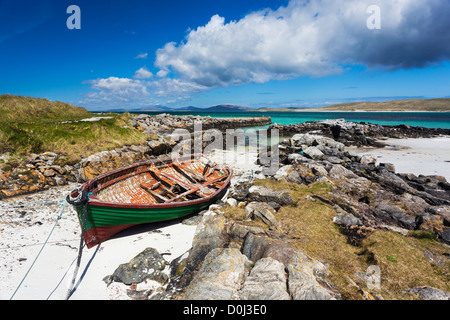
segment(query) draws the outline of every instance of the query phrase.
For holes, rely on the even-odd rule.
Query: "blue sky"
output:
[[[251,107],[306,107],[353,101],[380,101],[396,99],[450,97],[450,2],[446,0],[370,0],[366,1],[298,0],[159,1],[13,0],[0,0],[0,93],[38,97],[67,102],[93,110],[145,108],[154,105],[207,107],[220,104],[232,104]],[[81,11],[81,29],[68,30],[66,22],[71,15],[65,12],[70,5],[77,5]],[[368,29],[367,20],[380,18],[380,29]],[[366,9],[374,3],[379,9],[379,17]]]

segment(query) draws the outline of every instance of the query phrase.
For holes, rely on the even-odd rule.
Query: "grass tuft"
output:
[[[116,114],[112,113],[103,115],[113,117],[109,119],[103,119],[95,122],[79,121],[78,120],[99,116],[81,108],[58,102],[51,102],[45,99],[41,99],[4,95],[0,97],[0,111],[2,115],[0,122],[0,153],[9,153],[15,157],[24,158],[32,153],[54,152],[60,154],[69,164],[77,162],[83,158],[97,152],[121,147],[125,145],[137,145],[145,143],[148,135],[132,128],[128,121],[131,117],[130,113]]]

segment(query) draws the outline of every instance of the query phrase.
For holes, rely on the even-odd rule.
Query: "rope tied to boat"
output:
[[[86,205],[89,200],[89,195],[86,190],[74,189],[67,195],[66,200],[68,203],[76,207],[79,206]]]
[[[81,227],[81,233],[79,250],[78,255],[77,262],[71,284],[69,289],[67,293],[66,300],[70,298],[73,293],[73,288],[75,284],[76,278],[81,262],[82,252],[84,245],[84,237],[86,226],[87,210],[87,206],[89,198],[92,193],[88,193],[86,190],[75,189],[66,197],[66,201],[70,204],[76,207],[83,206],[83,211]]]

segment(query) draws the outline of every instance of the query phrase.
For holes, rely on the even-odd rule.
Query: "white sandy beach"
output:
[[[412,173],[416,175],[437,175],[444,176],[450,182],[450,137],[437,137],[433,138],[405,139],[393,139],[383,140],[391,147],[381,148],[349,148],[360,154],[370,154],[377,155],[378,159],[378,163],[394,163],[397,173]]]
[[[0,299],[46,300],[58,300],[65,299],[73,274],[79,246],[80,227],[73,208],[65,202],[64,197],[77,185],[71,184],[66,186],[58,187],[34,194],[0,202]],[[148,247],[155,248],[161,253],[169,253],[163,257],[169,262],[178,257],[190,249],[195,232],[197,227],[182,224],[179,220],[170,222],[137,226],[124,231],[115,237],[91,249],[84,249],[75,291],[71,298],[73,300],[85,299],[90,300],[113,300],[130,299],[126,292],[128,286],[114,282],[109,286],[101,279],[112,274],[121,263],[126,263]],[[397,172],[445,176],[450,182],[450,137],[440,137],[431,139],[404,139],[387,141],[392,147],[381,149],[357,150],[358,153],[378,154],[378,162],[389,162],[394,164]],[[216,151],[210,156],[215,162],[227,164],[235,170],[235,177],[252,170],[256,171],[260,168],[255,165],[256,153],[242,151]],[[145,284],[138,284],[137,291],[160,287],[156,282],[149,281]],[[45,247],[42,246],[55,225],[53,232]],[[32,268],[31,267],[36,257],[38,258]],[[62,212],[62,219],[57,218]]]
[[[72,185],[60,187],[1,203],[2,221],[0,235],[0,299],[11,299],[16,289],[13,299],[26,300],[65,299],[73,275],[79,248],[80,227],[73,208],[68,204],[63,208],[63,197],[76,186]],[[77,279],[76,290],[72,296],[72,300],[83,299],[93,300],[100,299],[128,299],[126,292],[127,286],[114,282],[108,288],[102,280],[105,276],[112,274],[121,263],[126,263],[149,246],[161,253],[170,253],[163,256],[169,262],[190,249],[196,227],[181,224],[179,220],[167,223],[160,223],[137,226],[124,231],[117,236],[96,247],[83,250],[82,260]],[[137,289],[142,290],[160,286],[156,282],[150,281],[146,284],[140,284]],[[56,226],[47,244],[43,245],[56,222]],[[25,217],[8,217],[8,212],[17,216],[26,211]],[[26,274],[39,254],[39,256],[28,275]],[[58,220],[57,216],[62,212],[62,218]],[[25,275],[25,280],[20,284]]]

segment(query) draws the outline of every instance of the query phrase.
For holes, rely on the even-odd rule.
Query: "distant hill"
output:
[[[204,111],[209,112],[245,112],[251,110],[250,108],[237,106],[233,105],[219,105],[215,106],[203,109]]]
[[[181,112],[185,111],[202,112],[245,112],[253,109],[232,105],[218,105],[206,108],[201,108],[192,106],[177,108],[173,108],[165,106],[159,105],[149,106],[134,110],[129,111],[136,112],[142,111],[159,112]]]
[[[361,102],[337,104],[319,108],[307,109],[311,111],[445,111],[450,112],[450,98],[441,98],[437,99],[413,99],[397,100],[381,102]]]

